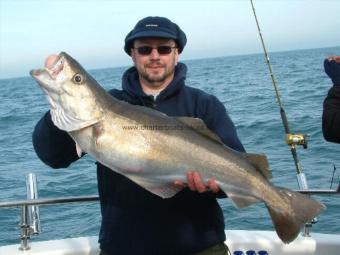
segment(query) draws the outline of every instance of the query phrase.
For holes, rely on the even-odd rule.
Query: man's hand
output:
[[[340,56],[331,55],[333,56],[329,56],[327,59],[330,61],[334,60],[335,62],[340,63]]]
[[[324,68],[326,73],[332,80],[334,85],[340,85],[340,56],[329,56],[324,62]]]
[[[213,192],[213,193],[217,193],[221,190],[220,189],[215,180],[211,179],[210,178],[206,184],[205,184],[202,179],[200,173],[195,171],[188,171],[187,174],[187,183],[185,183],[179,180],[175,181],[175,184],[184,187],[188,187],[192,191],[196,191],[200,193],[203,193],[209,190]]]

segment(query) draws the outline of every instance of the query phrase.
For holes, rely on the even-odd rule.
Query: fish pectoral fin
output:
[[[79,158],[81,158],[83,152],[81,148],[77,142],[76,145],[76,151]]]
[[[247,207],[253,204],[260,202],[257,198],[249,196],[245,196],[237,194],[232,194],[228,193],[227,195],[232,201],[234,205],[238,208],[242,208]]]
[[[202,120],[198,118],[186,117],[177,117],[176,119],[187,126],[191,128],[198,133],[220,144],[224,145],[220,138],[208,128]]]
[[[168,198],[172,197],[176,194],[184,188],[180,186],[173,183],[166,183],[152,182],[144,180],[142,180],[138,178],[132,178],[134,177],[130,178],[139,185],[150,192],[160,197],[164,198]]]
[[[266,205],[270,214],[277,233],[280,238],[284,243],[288,243],[294,240],[300,232],[300,228],[306,223],[311,221],[315,217],[321,213],[326,207],[319,202],[314,200],[307,196],[284,188],[278,188],[279,194],[283,199],[282,200],[286,202],[285,210],[279,210],[275,209],[275,205],[271,205],[267,204]]]
[[[244,155],[251,164],[268,180],[272,178],[272,174],[270,170],[269,165],[267,158],[264,154],[245,153],[244,154]]]
[[[184,188],[178,186],[174,184],[168,184],[166,185],[149,187],[148,190],[152,193],[157,195],[163,198],[168,198],[172,197]]]

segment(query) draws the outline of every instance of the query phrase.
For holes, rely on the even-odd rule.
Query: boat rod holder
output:
[[[22,208],[20,228],[21,228],[21,233],[20,237],[21,241],[21,246],[18,248],[23,251],[30,249],[29,242],[31,235],[38,235],[41,231],[39,208],[37,205],[23,205]],[[34,200],[38,198],[37,180],[35,174],[30,173],[26,175],[26,182],[27,200]]]

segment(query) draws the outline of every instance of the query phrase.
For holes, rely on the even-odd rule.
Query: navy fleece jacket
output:
[[[328,141],[338,143],[340,143],[340,63],[336,63],[333,59],[333,62],[326,59],[324,61],[324,68],[326,73],[331,79],[333,83],[333,87],[331,87],[324,101],[323,106],[322,127],[324,138]]]
[[[340,84],[338,87],[338,85],[330,88],[328,92],[327,96],[324,101],[323,105],[322,128],[324,137],[327,141],[331,142],[340,143]]]
[[[223,214],[214,194],[210,192],[203,193],[193,192],[186,188],[171,198],[163,199],[145,190],[125,177],[114,172],[101,164],[97,162],[98,187],[101,205],[102,222],[99,239],[101,249],[109,254],[140,255],[192,254],[224,241],[225,239]],[[156,100],[142,91],[135,68],[133,67],[126,71],[123,77],[123,90],[111,90],[110,93],[117,98],[136,105],[141,105],[154,108],[170,116],[187,116],[201,118],[211,130],[217,134],[227,146],[239,151],[245,151],[237,136],[235,128],[223,105],[217,98],[202,91],[185,85],[186,68],[184,64],[179,63],[176,68],[175,77],[171,84],[157,96]],[[48,165],[54,168],[66,167],[74,161],[78,159],[74,143],[70,137],[64,132],[55,127],[48,112],[37,124],[33,134],[33,144],[39,158]]]

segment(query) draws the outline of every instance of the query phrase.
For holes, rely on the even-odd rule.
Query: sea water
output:
[[[186,84],[201,89],[218,97],[223,103],[236,126],[239,137],[248,152],[263,153],[267,155],[273,175],[273,184],[298,190],[295,167],[289,148],[285,143],[285,135],[275,94],[263,54],[247,55],[183,61],[189,68]],[[50,198],[74,196],[97,195],[96,167],[93,160],[88,155],[76,162],[66,169],[52,169],[42,163],[37,157],[32,146],[31,137],[35,125],[49,107],[41,90],[31,77],[0,80],[0,202],[26,199],[25,177],[27,173],[34,172],[38,180],[39,198]],[[340,54],[340,47],[270,53],[274,73],[289,123],[292,132],[306,134],[310,136],[307,150],[298,146],[298,155],[310,188],[319,189],[326,189],[330,187],[334,166],[340,169],[340,145],[327,142],[323,139],[321,128],[322,103],[332,83],[323,70],[323,59],[332,54]],[[94,235],[98,235],[101,218],[99,202],[40,206],[40,215],[43,233],[32,240],[43,240]],[[249,229],[274,230],[265,205],[259,204],[243,209],[236,209],[227,198],[219,200],[224,213],[227,229]],[[318,222],[313,226],[312,231],[340,234],[340,196],[314,196],[317,200],[322,201],[328,208],[318,218]],[[0,245],[19,243],[20,208],[0,208]],[[120,88],[122,74],[129,67],[122,67],[89,71],[105,89]],[[340,170],[335,173],[335,180],[338,180]]]

